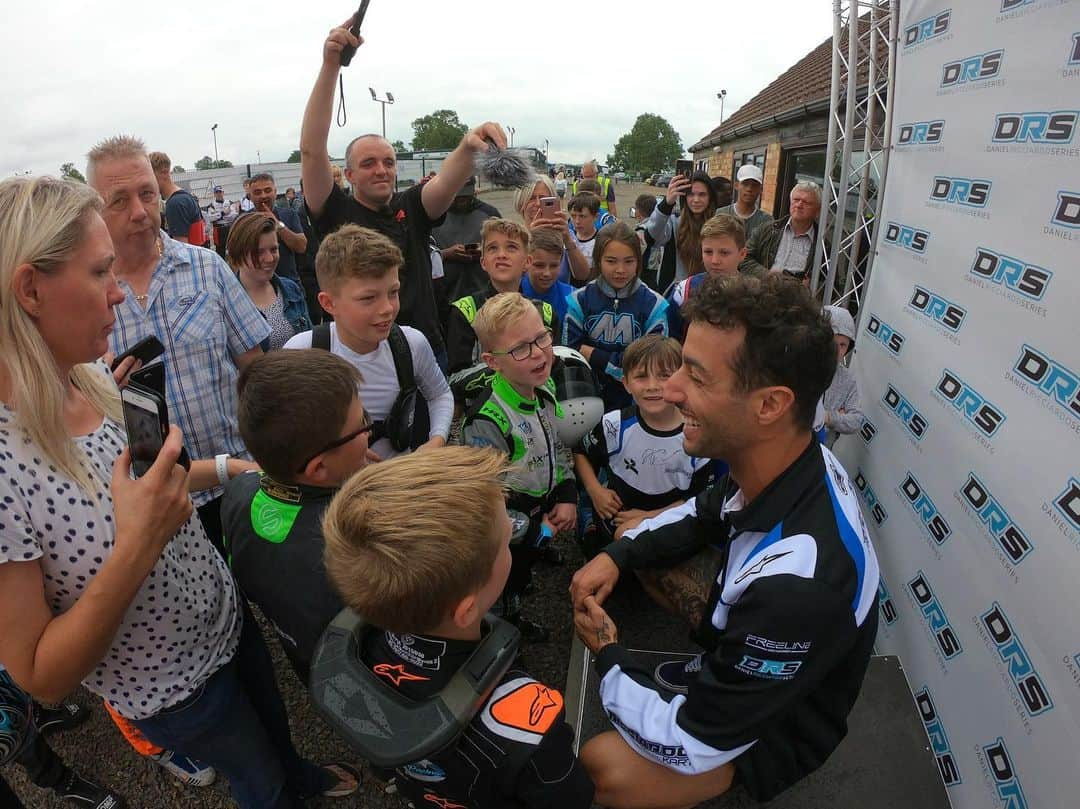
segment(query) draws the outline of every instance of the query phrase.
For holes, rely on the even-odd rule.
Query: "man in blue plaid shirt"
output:
[[[260,344],[271,330],[229,267],[215,252],[173,240],[161,228],[158,186],[142,141],[128,136],[115,136],[96,145],[88,155],[88,181],[104,199],[103,215],[117,254],[112,267],[127,298],[115,307],[116,322],[110,340],[112,350],[118,354],[149,335],[155,335],[165,347],[166,396],[170,417],[183,431],[185,447],[192,459],[218,458],[218,478],[223,485],[230,471],[236,473],[241,464],[225,464],[227,457],[250,458],[238,432],[236,380],[240,370],[262,353]],[[222,485],[192,495],[210,539],[221,549],[220,504]]]

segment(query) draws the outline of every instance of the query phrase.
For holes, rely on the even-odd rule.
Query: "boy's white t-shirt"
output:
[[[331,352],[347,361],[359,370],[363,379],[357,390],[364,408],[372,419],[378,421],[387,418],[400,390],[391,350],[387,340],[381,341],[375,351],[365,354],[357,354],[339,340],[335,323],[330,323]],[[448,437],[453,411],[453,396],[447,381],[437,363],[428,340],[419,330],[406,326],[401,326],[412,352],[415,383],[429,405],[430,421],[429,437]],[[286,342],[284,349],[303,349],[312,347],[312,331],[306,331],[295,335]],[[400,454],[391,447],[388,438],[382,438],[370,447],[384,460]]]
[[[596,232],[589,238],[585,240],[580,239],[575,232],[571,232],[571,234],[577,244],[579,251],[585,256],[591,268],[592,263],[592,259],[596,236]]]

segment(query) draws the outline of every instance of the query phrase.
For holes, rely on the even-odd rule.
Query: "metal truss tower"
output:
[[[830,112],[822,206],[818,228],[830,245],[826,256],[823,240],[818,241],[812,287],[825,303],[837,303],[861,312],[876,252],[878,211],[883,197],[891,143],[893,85],[895,73],[898,32],[898,0],[833,0],[834,18]]]

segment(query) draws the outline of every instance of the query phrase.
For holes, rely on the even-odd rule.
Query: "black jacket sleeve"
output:
[[[611,543],[604,550],[622,571],[646,568],[666,568],[674,566],[696,555],[711,541],[719,539],[720,524],[709,520],[702,520],[697,515],[698,498],[694,498],[641,523],[638,529],[626,532],[622,540]]]

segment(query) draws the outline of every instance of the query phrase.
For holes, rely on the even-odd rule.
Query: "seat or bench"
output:
[[[860,695],[848,719],[849,733],[824,766],[767,804],[758,804],[739,786],[720,798],[699,805],[711,809],[747,809],[760,806],[782,809],[948,809],[949,801],[899,658],[892,656],[873,656]],[[604,604],[618,629],[620,643],[645,659],[650,668],[661,661],[693,653],[686,626],[654,605],[634,583],[626,582]],[[572,648],[565,695],[568,721],[576,728],[579,745],[611,727],[600,705],[598,679],[590,652],[575,638]]]

